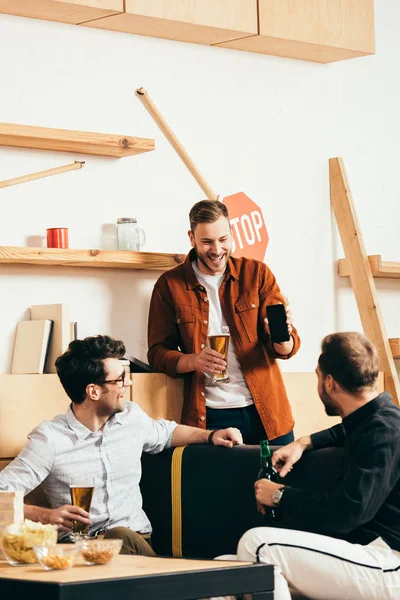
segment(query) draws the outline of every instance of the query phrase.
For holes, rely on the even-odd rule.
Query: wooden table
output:
[[[87,566],[78,561],[73,568],[65,571],[45,571],[38,565],[26,565],[13,567],[0,560],[0,598],[11,600],[17,596],[42,600],[194,600],[216,596],[245,593],[252,593],[254,600],[273,600],[274,577],[272,565],[228,561],[196,560],[119,555],[109,565]]]

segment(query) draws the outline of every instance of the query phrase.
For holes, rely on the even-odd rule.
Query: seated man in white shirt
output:
[[[125,389],[131,382],[119,360],[126,353],[123,342],[101,335],[71,342],[67,351],[57,359],[56,366],[59,379],[72,402],[67,412],[37,426],[28,436],[28,442],[19,454],[0,474],[0,490],[23,490],[24,496],[41,484],[51,508],[24,505],[25,518],[38,522],[58,525],[61,540],[67,540],[71,533],[74,521],[89,526],[89,536],[105,533],[105,537],[118,537],[124,540],[121,553],[155,555],[151,547],[144,539],[151,531],[151,525],[143,509],[139,484],[141,477],[141,452],[158,453],[169,447],[207,442],[228,447],[243,443],[239,429],[230,428],[213,432],[182,425],[164,419],[152,420],[137,404],[123,399]],[[77,477],[88,475],[95,478],[95,487],[90,509],[90,514],[79,507],[71,505],[70,486]]]

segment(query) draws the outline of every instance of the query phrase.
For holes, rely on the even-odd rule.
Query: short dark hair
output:
[[[329,374],[336,380],[345,391],[352,393],[360,393],[366,388],[373,387],[378,377],[379,371],[379,358],[375,347],[370,340],[360,333],[354,332],[343,332],[328,335],[322,340],[321,347],[322,351],[318,361],[319,368],[325,376]]]
[[[86,395],[86,388],[88,384],[92,383],[101,385],[106,378],[103,360],[107,358],[115,358],[119,359],[123,357],[126,351],[124,343],[108,336],[98,335],[79,340],[75,340],[70,343],[67,351],[57,358],[55,364],[58,376],[64,389],[71,401],[77,404],[81,404],[85,399]]]
[[[219,201],[207,200],[203,200],[196,203],[191,209],[189,214],[190,226],[191,231],[194,232],[196,225],[200,223],[211,223],[217,221],[222,216],[229,220],[228,207]]]

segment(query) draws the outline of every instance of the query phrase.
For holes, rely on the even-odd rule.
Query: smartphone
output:
[[[272,305],[267,305],[266,310],[266,314],[268,319],[271,337],[272,341],[278,343],[288,341],[290,340],[290,333],[289,335],[286,319],[287,319],[285,307],[283,304],[276,304]]]

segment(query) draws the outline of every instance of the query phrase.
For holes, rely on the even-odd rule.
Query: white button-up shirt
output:
[[[89,534],[118,526],[124,526],[136,531],[151,531],[150,523],[143,509],[139,484],[141,477],[141,456],[143,451],[155,454],[170,446],[172,435],[178,423],[161,419],[153,421],[136,403],[126,402],[125,410],[109,419],[101,431],[92,432],[76,419],[71,408],[63,415],[59,415],[50,421],[44,421],[28,435],[28,443],[19,454],[0,474],[0,490],[23,490],[24,496],[41,484],[51,507],[56,508],[64,504],[71,504],[69,485],[80,476],[89,475],[95,478],[95,488],[91,505]]]

